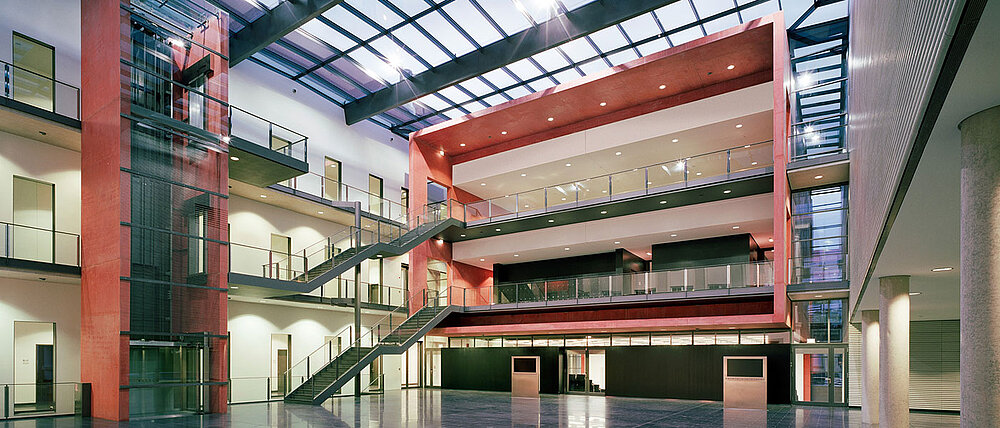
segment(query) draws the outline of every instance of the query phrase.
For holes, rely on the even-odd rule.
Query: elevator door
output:
[[[794,348],[793,365],[793,378],[794,401],[800,403],[836,405],[846,405],[846,346],[804,346]]]

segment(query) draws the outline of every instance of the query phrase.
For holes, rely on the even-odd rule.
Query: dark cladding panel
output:
[[[559,348],[547,347],[545,348],[446,348],[442,350],[441,365],[441,388],[456,389],[494,391],[511,391],[511,356],[540,356],[540,393],[559,393]]]

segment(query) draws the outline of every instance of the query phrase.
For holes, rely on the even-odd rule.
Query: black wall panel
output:
[[[746,263],[757,258],[758,246],[749,233],[736,235],[668,243],[652,245],[651,270],[686,268],[710,265],[717,265],[735,263]]]
[[[723,356],[767,356],[768,402],[772,404],[788,404],[790,399],[790,345],[772,344],[767,345],[711,345],[667,346],[607,347],[607,395],[615,396],[711,400],[721,401],[723,397],[722,384]]]
[[[492,391],[511,391],[511,356],[540,356],[540,393],[558,393],[560,374],[559,359],[560,349],[553,347],[541,347],[537,348],[446,348],[442,350],[441,363],[441,388]]]
[[[620,261],[616,262],[616,252],[605,253],[536,261],[512,264],[494,264],[493,269],[495,283],[525,282],[529,281],[570,277],[593,274],[612,274],[616,272],[616,267],[620,265]]]

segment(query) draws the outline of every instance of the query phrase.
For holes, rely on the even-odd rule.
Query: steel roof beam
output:
[[[333,7],[339,4],[344,0],[299,0],[297,1],[285,1],[280,4],[237,32],[230,36],[230,67],[244,60]]]

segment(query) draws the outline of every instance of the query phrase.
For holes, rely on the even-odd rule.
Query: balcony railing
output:
[[[80,267],[81,257],[81,243],[79,234],[64,232],[31,226],[0,222],[0,241],[2,245],[0,257]]]
[[[2,90],[0,94],[4,97],[36,107],[40,109],[67,117],[79,120],[80,116],[80,91],[77,87],[20,67],[4,61],[0,61],[0,67],[2,67]]]
[[[237,107],[230,105],[230,112],[229,116],[230,124],[230,135],[264,147],[301,161],[307,161],[308,137],[276,123]]]
[[[278,185],[287,187],[293,190],[330,201],[353,202],[357,201],[361,202],[361,209],[372,214],[386,218],[396,220],[405,219],[407,207],[383,197],[316,173],[311,172],[280,183]]]
[[[725,294],[731,294],[732,290],[774,286],[773,261],[764,261],[739,264],[718,265],[623,274],[594,275],[496,285],[482,288],[451,290],[463,294],[445,297],[448,304],[466,306],[473,310],[481,309],[529,307],[643,301]]]
[[[847,281],[849,274],[846,253],[840,251],[815,254],[804,257],[793,257],[788,259],[789,284],[810,284]]]
[[[773,166],[773,145],[771,140],[693,156],[653,165],[522,192],[467,204],[467,221],[471,224],[485,223],[535,215],[556,211],[644,196],[716,182]]]
[[[805,98],[819,100],[808,104],[799,105],[792,110],[796,115],[799,111],[810,114],[795,118],[788,138],[789,162],[805,160],[847,152],[848,148],[846,136],[847,120],[846,105],[839,109],[826,111],[816,110],[825,102],[834,99],[843,99],[837,94],[846,93],[847,78],[841,78],[799,89],[793,95],[794,102],[799,104],[801,99]]]
[[[73,415],[82,415],[84,411],[84,391],[89,385],[77,382],[56,382],[52,383],[22,383],[0,384],[0,393],[5,398],[0,406],[0,419],[32,418],[42,416]],[[47,397],[41,402],[38,397]]]

